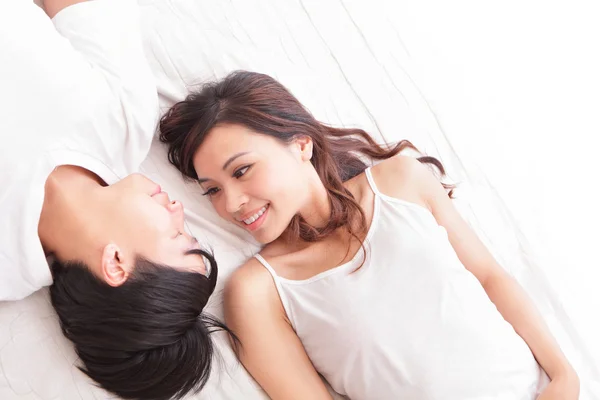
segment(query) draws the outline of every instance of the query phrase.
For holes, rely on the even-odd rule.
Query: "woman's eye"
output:
[[[245,174],[251,167],[251,165],[247,166],[245,166],[238,169],[233,173],[233,177],[238,178],[239,178]]]
[[[217,188],[209,188],[209,189],[205,191],[206,192],[202,194],[205,196],[210,196],[208,197],[215,195],[221,189]]]

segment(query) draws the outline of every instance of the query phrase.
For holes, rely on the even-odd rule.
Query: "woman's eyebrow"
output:
[[[222,168],[224,170],[237,158],[244,155],[248,154],[250,152],[242,152],[235,154],[228,159],[224,164]]]

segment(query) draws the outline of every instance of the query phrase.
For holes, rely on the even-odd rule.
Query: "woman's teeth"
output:
[[[249,225],[254,222],[262,215],[263,215],[267,208],[267,206],[262,207],[257,213],[247,219],[243,220],[243,222],[247,225]]]

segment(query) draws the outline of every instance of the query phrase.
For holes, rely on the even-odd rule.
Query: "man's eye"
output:
[[[245,166],[238,169],[233,173],[233,177],[238,178],[239,178],[245,174],[251,167],[251,165],[247,165],[249,166]]]

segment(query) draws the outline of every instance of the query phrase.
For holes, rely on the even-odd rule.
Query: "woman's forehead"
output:
[[[202,154],[203,158],[208,156],[210,157],[217,156],[227,159],[234,153],[258,151],[259,152],[266,147],[281,146],[283,143],[278,139],[266,134],[262,134],[242,125],[222,125],[212,129],[198,149],[198,153]]]

